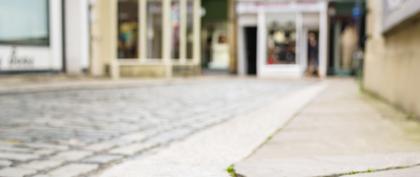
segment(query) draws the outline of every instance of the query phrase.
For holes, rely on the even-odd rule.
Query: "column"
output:
[[[193,47],[193,63],[196,65],[200,65],[201,57],[200,51],[201,45],[200,38],[201,20],[201,0],[195,0],[194,3],[194,14],[193,12],[194,18],[194,25],[193,29],[194,33]]]
[[[302,58],[302,53],[305,52],[302,47],[303,40],[303,16],[302,12],[296,12],[296,45],[295,49],[296,57],[295,55],[296,60],[296,64],[300,65],[301,69],[302,67],[303,69],[305,64]]]
[[[328,23],[327,6],[327,2],[321,2],[320,5],[320,25],[319,30],[320,28],[319,35],[319,76],[322,78],[326,77],[327,73],[327,67],[328,63],[327,59],[328,47]]]
[[[187,56],[186,57],[187,43],[187,5],[187,1],[185,0],[180,0],[180,60],[181,64],[185,64]]]
[[[111,3],[110,6],[110,13],[111,15],[109,21],[110,19],[110,30],[108,35],[112,36],[110,40],[111,47],[109,52],[111,61],[110,62],[110,74],[112,79],[119,79],[120,76],[119,65],[117,54],[117,43],[118,39],[117,30],[118,27],[117,22],[117,14],[118,0],[110,0],[109,3]]]
[[[172,70],[171,51],[171,36],[172,31],[171,22],[171,1],[169,0],[162,0],[163,6],[162,11],[163,9],[163,18],[162,16],[163,24],[163,30],[162,28],[163,34],[163,55],[162,53],[163,61],[165,66],[166,76],[168,78],[172,77]]]
[[[147,47],[146,49],[147,43],[147,35],[146,33],[147,29],[146,14],[147,16],[146,9],[146,0],[139,0],[139,26],[138,24],[139,30],[139,40],[138,38],[139,44],[139,61],[142,62],[148,62],[146,61],[147,55],[146,56]]]
[[[266,32],[267,28],[266,21],[266,16],[264,11],[260,9],[259,8],[257,20],[258,21],[257,32],[257,76],[259,77],[263,74],[266,63],[266,55],[267,47],[266,42],[267,44],[266,37],[267,39]]]
[[[238,69],[236,63],[238,62],[237,59],[237,54],[236,50],[237,46],[236,40],[237,42],[237,27],[236,8],[236,0],[228,0],[228,31],[229,37],[228,35],[229,45],[230,59],[229,64],[229,68],[230,72],[234,73],[237,72]]]

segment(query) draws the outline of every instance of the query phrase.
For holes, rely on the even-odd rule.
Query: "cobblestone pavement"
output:
[[[244,79],[222,79],[206,80],[194,79],[180,83],[147,85],[118,86],[105,88],[60,90],[40,92],[5,94],[0,95],[0,177],[69,177],[90,176],[114,164],[164,147],[170,143],[187,137],[199,131],[227,120],[239,114],[244,114],[268,103],[278,96],[312,85],[313,81],[288,81]]]

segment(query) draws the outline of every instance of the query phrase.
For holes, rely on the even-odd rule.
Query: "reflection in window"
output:
[[[280,23],[276,21],[268,23],[267,54],[267,64],[296,64],[296,32],[295,23],[292,21],[288,21],[284,23]]]
[[[194,0],[187,0],[187,19],[186,21],[187,25],[186,29],[187,33],[186,35],[187,39],[187,50],[186,55],[187,53],[187,59],[192,59],[193,57],[193,43],[194,37],[193,33],[194,11],[194,5],[193,7]]]
[[[162,38],[163,40],[162,31],[162,1],[160,1],[148,0],[147,3],[146,7],[147,19],[147,28],[146,32],[147,38],[147,57],[150,59],[158,59],[162,58]]]
[[[138,22],[139,18],[138,1],[136,0],[118,0],[118,58],[123,59],[131,59],[138,58],[138,29],[139,27]]]
[[[171,4],[171,18],[172,26],[171,24],[172,30],[172,35],[171,54],[172,58],[177,59],[179,59],[180,55],[180,14],[181,16],[180,9],[180,0],[173,0]]]
[[[0,43],[5,43],[15,45],[49,45],[49,33],[48,0],[2,0],[0,7]]]

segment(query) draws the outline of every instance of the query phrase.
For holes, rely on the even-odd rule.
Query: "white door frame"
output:
[[[266,51],[267,47],[266,44],[267,36],[266,15],[269,14],[294,13],[298,14],[296,19],[297,31],[297,50],[305,50],[306,48],[302,42],[306,40],[304,35],[303,20],[302,13],[319,13],[319,73],[320,77],[326,77],[327,61],[327,53],[328,29],[327,2],[320,2],[312,4],[287,4],[266,2],[270,5],[265,6],[249,2],[240,3],[237,9],[239,15],[238,42],[238,56],[239,60],[238,63],[239,75],[246,75],[245,62],[244,44],[243,34],[243,27],[246,25],[242,25],[241,18],[249,14],[255,14],[257,17],[258,34],[257,55],[257,75],[260,77],[302,77],[307,65],[305,52],[297,52],[296,61],[297,59],[297,64],[291,65],[273,65],[273,66],[266,64]]]
[[[238,59],[237,66],[238,70],[238,74],[241,76],[246,76],[248,71],[247,68],[247,63],[248,65],[247,59],[247,55],[245,41],[246,43],[245,32],[245,28],[248,27],[257,27],[257,32],[258,30],[258,24],[257,15],[255,14],[249,14],[245,15],[239,16],[238,21],[238,26],[237,41],[238,47],[237,45]],[[257,42],[258,40],[258,31],[257,33]],[[258,61],[257,64],[257,71],[258,69]]]

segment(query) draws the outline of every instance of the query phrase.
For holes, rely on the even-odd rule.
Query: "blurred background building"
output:
[[[130,0],[17,0],[15,1],[1,1],[0,32],[0,71],[4,73],[25,72],[42,72],[51,71],[75,75],[86,74],[97,76],[111,76],[115,78],[133,76],[158,77],[184,76],[212,73],[247,75],[255,75],[261,77],[290,77],[340,75],[350,75],[361,66],[364,48],[365,30],[365,0],[273,0],[269,1],[253,0]],[[27,6],[28,1],[32,7]]]
[[[126,77],[135,76],[170,77],[174,75],[189,75],[198,74],[200,70],[200,45],[201,3],[197,0],[111,0],[107,1],[95,1],[91,12],[94,17],[92,24],[92,66],[91,72],[95,75],[102,75],[108,73],[115,78],[122,76]]]
[[[237,5],[238,23],[237,33],[238,35],[238,70],[240,75],[256,75],[262,77],[302,77],[306,73],[315,74],[323,77],[326,76],[327,62],[328,17],[327,12],[327,1],[238,1]]]
[[[250,0],[12,0],[0,0],[0,74],[46,72],[65,73],[71,75],[83,75],[121,77],[165,77],[220,73],[244,76],[273,77],[324,77],[332,75],[347,76],[355,75],[363,76],[363,82],[366,89],[410,112],[420,115],[420,80],[414,76],[420,75],[420,63],[419,56],[420,36],[419,15],[420,3],[416,0]]]
[[[96,76],[105,76],[110,75],[114,77],[123,76],[170,76],[178,74],[182,75],[197,74],[200,70],[200,54],[201,0],[107,0],[103,1],[95,0],[17,0],[15,1],[0,1],[0,72],[5,73],[62,72],[73,75],[87,73]]]

